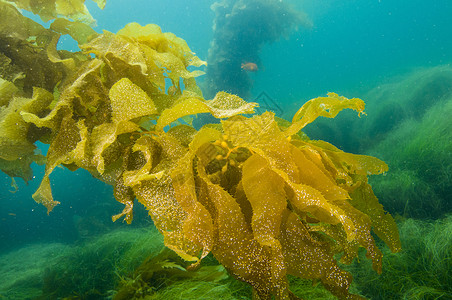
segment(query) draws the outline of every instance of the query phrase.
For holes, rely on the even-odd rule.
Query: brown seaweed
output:
[[[170,33],[163,33],[157,25],[141,26],[133,22],[117,33],[91,34],[89,28],[62,23],[42,32],[56,37],[40,47],[23,38],[28,47],[36,47],[59,72],[51,73],[50,85],[42,86],[30,79],[32,93],[9,76],[0,81],[0,139],[1,159],[8,162],[7,168],[0,160],[0,165],[7,174],[29,178],[26,169],[34,158],[35,141],[49,143],[44,177],[33,198],[47,207],[49,213],[59,202],[52,197],[50,177],[53,170],[61,164],[71,170],[82,168],[113,187],[115,199],[124,205],[124,210],[113,218],[132,222],[134,198],[146,207],[155,225],[164,237],[165,245],[196,268],[210,252],[235,277],[250,284],[260,299],[295,297],[290,291],[287,275],[320,280],[328,290],[340,298],[352,298],[348,290],[352,279],[350,274],[340,268],[335,260],[339,256],[342,263],[350,263],[357,255],[360,247],[365,248],[376,272],[381,272],[382,256],[371,233],[375,233],[394,251],[401,250],[395,221],[379,203],[367,181],[367,175],[384,173],[387,169],[386,163],[372,157],[346,153],[323,141],[312,141],[299,131],[320,116],[332,117],[347,107],[363,114],[364,102],[358,98],[349,99],[333,94],[308,101],[295,115],[292,122],[284,122],[269,112],[249,116],[256,104],[246,102],[237,96],[220,91],[213,100],[205,100],[194,79],[203,73],[199,70],[189,71],[188,66],[199,66],[204,63],[193,54],[183,40]],[[82,51],[71,55],[55,49],[59,32],[78,37]],[[199,114],[208,114],[221,120],[221,124],[208,124],[197,130],[186,123],[190,117]],[[20,43],[11,44],[15,47],[23,48]]]

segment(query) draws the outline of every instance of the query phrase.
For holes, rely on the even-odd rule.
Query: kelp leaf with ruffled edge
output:
[[[47,109],[48,106],[53,99],[53,95],[44,89],[34,88],[33,98],[11,97],[7,106],[3,108],[0,112],[0,158],[11,161],[14,160],[21,159],[27,156],[33,155],[33,152],[36,147],[31,140],[34,136],[29,131],[30,124],[27,123],[20,114],[25,112],[33,115]],[[7,97],[7,90],[5,90],[4,96]]]
[[[186,70],[188,66],[198,66],[205,64],[191,52],[185,41],[170,33],[162,33],[159,26],[152,24],[142,26],[136,23],[129,23],[115,35],[107,31],[80,47],[86,52],[94,54],[112,61],[117,58],[132,67],[137,66],[141,69],[141,73],[145,76],[162,91],[165,92],[165,78],[170,78],[173,84],[179,86],[179,79],[189,80],[203,74],[201,70],[190,71]]]
[[[190,49],[186,41],[169,32],[163,33],[158,25],[154,24],[149,24],[142,26],[137,23],[128,23],[123,29],[119,30],[117,34],[135,38],[141,42],[160,52],[168,52],[181,59],[186,67],[187,65],[198,67],[202,65],[206,65],[206,63],[198,58]]]
[[[4,1],[0,1],[0,31],[3,36],[13,37],[22,40],[32,39],[44,34],[51,35],[51,33],[41,25],[26,17],[22,15],[18,9],[9,3]]]
[[[255,103],[250,103],[246,102],[238,96],[226,93],[227,92],[219,92],[213,100],[206,101],[199,97],[188,94],[186,97],[182,96],[179,102],[172,107],[162,112],[162,113],[157,123],[156,130],[163,130],[164,127],[185,116],[203,113],[210,113],[217,118],[225,118],[234,116],[240,114],[245,114],[254,113],[254,108],[258,105]]]
[[[321,116],[329,118],[333,118],[342,110],[347,108],[355,110],[360,114],[363,113],[364,107],[365,105],[363,100],[356,98],[348,99],[335,93],[328,93],[328,97],[319,97],[308,101],[297,111],[292,120],[292,124],[285,132],[286,136],[290,136],[296,133],[302,129],[308,124],[314,121],[317,117]]]
[[[127,78],[123,78],[115,83],[109,91],[109,97],[111,102],[112,116],[112,121],[115,123],[124,120],[131,120],[139,117],[152,115],[158,113],[153,101],[143,90]]]
[[[49,176],[52,172],[54,168],[63,163],[68,164],[72,163],[74,161],[75,155],[71,152],[77,149],[77,146],[81,140],[81,136],[80,131],[82,127],[77,124],[71,117],[70,115],[67,115],[62,122],[58,133],[52,141],[47,154],[47,160],[44,177],[39,188],[32,196],[37,203],[41,203],[46,206],[48,213],[60,202],[54,200],[51,191]]]
[[[98,33],[88,25],[84,23],[78,22],[74,22],[61,18],[57,18],[50,26],[51,29],[62,34],[67,34],[71,36],[79,45],[84,44],[89,41],[89,39],[98,35]]]
[[[89,24],[94,24],[95,21],[84,4],[85,0],[73,0],[69,1],[63,0],[43,0],[39,1],[19,0],[11,0],[11,2],[15,3],[19,8],[27,10],[39,15],[44,22],[54,19],[60,16],[62,16]],[[92,0],[97,4],[99,8],[104,9],[107,0]]]

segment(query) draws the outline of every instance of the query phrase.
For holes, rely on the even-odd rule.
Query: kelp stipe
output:
[[[13,156],[0,158],[11,163],[7,174],[21,174],[28,165],[13,163],[17,161],[31,162],[36,159],[33,153],[34,142],[39,141],[50,144],[46,159],[45,176],[33,198],[51,211],[58,202],[52,198],[50,176],[55,167],[62,165],[71,170],[83,167],[95,177],[113,186],[115,199],[124,205],[124,210],[113,218],[132,222],[134,198],[144,205],[164,239],[164,244],[185,260],[193,262],[190,269],[196,269],[210,252],[235,277],[250,284],[260,299],[296,297],[290,292],[287,275],[321,280],[325,287],[340,298],[352,298],[348,291],[352,276],[337,266],[336,255],[346,264],[355,258],[360,247],[365,248],[375,270],[380,273],[382,256],[371,234],[372,229],[394,252],[400,249],[397,227],[390,215],[385,213],[367,182],[367,175],[382,173],[387,170],[386,164],[376,158],[346,153],[323,141],[312,141],[299,131],[319,116],[334,117],[342,109],[349,108],[363,113],[364,103],[361,99],[348,99],[333,93],[307,102],[295,115],[291,123],[276,119],[272,112],[246,117],[256,105],[231,94],[219,91],[213,100],[205,101],[194,79],[201,71],[188,71],[187,66],[200,66],[204,63],[192,54],[186,42],[170,33],[163,33],[157,25],[141,26],[133,22],[115,34],[105,31],[101,34],[94,33],[87,26],[65,20],[41,32],[51,38],[47,44],[35,45],[56,69],[51,86],[36,86],[28,75],[25,82],[33,87],[31,92],[14,80],[3,80],[0,92],[3,106],[1,118],[3,142],[0,146]],[[59,32],[72,34],[80,44],[81,52],[73,54],[55,50]],[[190,125],[191,115],[206,113],[221,120],[221,124],[208,124],[197,130]],[[11,150],[16,141],[25,145],[23,152]],[[21,126],[4,126],[12,121],[20,122]],[[21,43],[31,43],[28,38]]]

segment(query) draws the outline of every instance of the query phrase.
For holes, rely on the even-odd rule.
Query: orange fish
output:
[[[247,71],[251,72],[255,72],[258,71],[258,67],[255,63],[249,62],[245,62],[247,63],[242,63],[241,65],[241,69]]]

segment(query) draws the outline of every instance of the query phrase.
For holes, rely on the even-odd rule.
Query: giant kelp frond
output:
[[[43,0],[39,1],[19,0],[1,0],[1,2],[11,3],[17,6],[18,8],[28,10],[35,14],[39,15],[44,22],[55,19],[62,16],[69,18],[75,21],[79,21],[84,23],[91,24],[95,23],[95,21],[84,4],[85,0],[73,0],[69,1],[65,0]],[[106,0],[92,0],[102,9],[105,8]]]
[[[149,32],[149,26],[143,28],[137,24],[132,24],[126,27],[128,33],[121,31],[116,35],[109,32],[99,35],[81,46],[86,54],[93,53],[98,57],[79,63],[78,69],[69,80],[63,82],[59,88],[60,97],[54,102],[54,106],[44,118],[35,113],[22,111],[22,118],[37,127],[51,129],[53,136],[48,153],[45,177],[43,183],[34,196],[37,201],[45,204],[50,211],[55,203],[51,196],[48,177],[58,164],[72,165],[85,168],[108,183],[117,182],[122,174],[116,173],[117,165],[109,169],[108,165],[126,163],[123,159],[129,156],[140,157],[142,152],[135,154],[134,145],[141,135],[145,121],[149,119],[159,119],[157,126],[151,125],[149,129],[160,131],[167,125],[187,115],[216,110],[215,105],[201,98],[194,83],[186,85],[188,89],[184,93],[176,92],[168,95],[165,79],[169,78],[172,83],[173,90],[180,91],[180,80],[190,79],[198,74],[189,75],[186,67],[198,61],[180,39],[176,39],[171,35],[161,33],[160,29],[154,26],[154,33]],[[117,199],[128,206],[133,199],[130,187],[121,187],[117,184]],[[184,109],[187,101],[196,101],[195,105],[204,105],[204,111],[192,111]],[[164,57],[165,64],[158,63],[157,57]],[[131,218],[131,210],[127,208],[127,218]],[[240,105],[249,106],[241,100]],[[132,171],[125,166],[124,171]]]
[[[268,299],[274,295],[280,300],[291,297],[287,275],[322,281],[325,287],[340,298],[349,298],[350,275],[338,266],[336,258],[348,264],[356,257],[360,247],[365,248],[375,270],[381,272],[381,255],[371,234],[371,229],[396,252],[400,249],[397,229],[393,220],[382,208],[367,182],[367,175],[381,173],[387,170],[386,164],[376,158],[346,153],[325,142],[310,140],[298,131],[320,116],[333,117],[342,109],[351,108],[361,113],[365,107],[362,100],[345,98],[332,93],[308,102],[296,113],[292,122],[276,121],[272,112],[246,117],[242,114],[252,114],[256,103],[248,103],[236,95],[220,92],[211,100],[205,100],[194,79],[201,71],[188,71],[188,67],[204,64],[190,50],[185,42],[172,34],[162,32],[157,25],[130,24],[116,34],[106,31],[101,34],[91,34],[89,29],[61,22],[45,32],[58,37],[55,30],[76,36],[82,51],[71,55],[55,50],[57,38],[53,37],[39,50],[62,74],[47,89],[35,86],[29,96],[15,81],[2,80],[0,88],[2,109],[0,115],[3,160],[18,161],[33,155],[34,141],[50,143],[43,181],[33,197],[50,211],[59,203],[52,197],[50,175],[60,164],[71,170],[82,168],[114,187],[114,196],[125,208],[112,219],[124,218],[127,223],[132,222],[134,198],[144,205],[164,238],[164,244],[185,260],[193,262],[192,270],[210,253],[237,278],[250,284],[261,299]],[[216,124],[207,124],[198,130],[179,121],[205,112],[222,121]]]
[[[193,186],[191,167],[187,167],[188,174],[172,176],[186,188],[185,199],[191,198],[190,206],[198,200],[205,207],[195,211],[186,220],[202,218],[206,228],[197,242],[202,248],[211,247],[209,238],[213,233],[215,246],[212,251],[217,259],[238,277],[252,284],[261,296],[276,294],[283,298],[288,295],[285,274],[321,279],[327,287],[338,296],[345,297],[351,278],[338,268],[332,254],[344,252],[342,261],[348,263],[355,257],[360,246],[365,247],[376,271],[381,273],[381,255],[370,233],[371,228],[396,251],[400,249],[397,228],[391,217],[384,212],[367,183],[366,175],[387,170],[387,165],[374,158],[347,154],[330,146],[325,149],[319,144],[294,139],[289,141],[276,123],[271,112],[250,118],[236,117],[223,122],[223,139],[198,148],[194,162],[198,171],[194,181],[200,184]],[[210,212],[211,221],[206,221],[204,208]],[[191,227],[193,223],[187,221],[183,226]],[[235,258],[230,255],[233,248]],[[243,265],[236,263],[243,260]]]
[[[314,121],[317,117],[321,116],[329,118],[334,118],[342,109],[349,108],[354,110],[361,114],[364,110],[364,102],[360,99],[356,98],[348,99],[335,93],[328,93],[328,97],[319,97],[308,101],[297,111],[292,120],[292,125],[287,129],[286,134],[288,136],[295,134],[302,129],[308,124]]]

